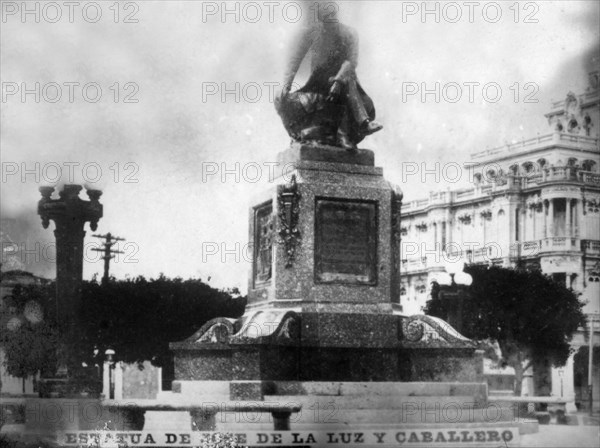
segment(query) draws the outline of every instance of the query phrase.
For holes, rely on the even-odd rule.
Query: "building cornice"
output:
[[[474,168],[492,162],[497,162],[550,150],[567,150],[592,155],[590,156],[600,157],[599,137],[594,137],[575,135],[564,132],[555,132],[553,133],[539,136],[518,142],[505,145],[477,152],[471,154],[471,159],[470,166]]]

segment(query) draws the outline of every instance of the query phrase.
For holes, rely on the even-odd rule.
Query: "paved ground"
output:
[[[591,447],[598,448],[600,445],[600,419],[597,412],[594,417],[589,417],[588,413],[577,413],[573,415],[576,424],[567,426],[563,425],[539,425],[539,433],[521,436],[521,447],[560,448],[584,448]]]
[[[549,425],[540,425],[540,430],[538,434],[525,435],[521,436],[521,447],[561,448],[583,448],[592,447],[597,448],[600,446],[599,429],[597,426],[571,426]]]
[[[525,435],[521,436],[521,447],[526,448],[532,447],[541,448],[596,448],[600,447],[600,418],[597,416],[591,419],[587,414],[581,413],[576,413],[576,419],[577,425],[539,425],[539,432],[535,434]],[[153,418],[146,420],[150,425],[156,427],[179,427],[183,430],[187,429],[187,416],[180,413],[162,413],[162,417],[159,421]]]
[[[581,413],[575,414],[577,424],[569,425],[539,425],[539,432],[535,434],[525,435],[521,435],[521,447],[526,448],[532,447],[541,448],[585,448],[592,447],[596,448],[600,447],[600,419],[597,414],[594,418],[590,418],[587,414]],[[150,413],[146,421],[148,429],[178,428],[182,431],[188,431],[189,417],[187,413],[169,412],[162,412],[164,413]],[[11,432],[10,425],[3,427],[3,431]],[[19,428],[16,427],[11,429],[18,432]],[[156,418],[158,416],[162,417],[160,419]]]

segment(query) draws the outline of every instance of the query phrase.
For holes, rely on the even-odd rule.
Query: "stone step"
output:
[[[177,404],[183,402],[193,402],[199,404],[197,405],[231,402],[229,393],[225,394],[186,394],[166,392],[163,392],[157,397],[156,401],[163,403],[170,403]],[[121,401],[127,402],[128,398],[123,398]],[[253,400],[257,402],[262,400]],[[131,401],[135,401],[135,399],[131,399]]]
[[[307,428],[324,425],[330,425],[343,427],[348,426],[363,425],[367,427],[375,423],[387,425],[434,424],[465,424],[476,423],[480,424],[511,423],[516,421],[511,409],[492,407],[480,409],[466,408],[462,409],[456,408],[428,408],[422,411],[418,408],[394,409],[350,409],[327,407],[319,405],[311,407],[303,407],[302,412],[290,415],[290,424],[292,429],[303,427]],[[215,417],[217,427],[233,425],[239,428],[258,425],[262,427],[273,429],[273,421],[270,413],[239,412],[233,413],[218,413]],[[148,423],[152,422],[152,426],[164,428],[174,426],[184,429],[189,429],[191,422],[189,414],[184,412],[151,412],[146,412],[146,419]]]
[[[191,395],[225,395],[229,396],[230,390],[230,381],[174,381],[172,384],[172,393],[182,395],[180,394]]]
[[[423,431],[431,431],[437,428],[451,428],[457,431],[473,429],[503,427],[518,427],[520,435],[537,433],[539,428],[537,420],[521,420],[513,422],[495,422],[453,423],[455,424],[443,423],[404,424],[396,423],[368,423],[338,424],[328,423],[316,424],[296,423],[291,425],[291,431],[303,432],[306,431],[332,432],[365,431],[380,431],[384,432],[397,430],[406,431],[416,430]],[[252,424],[244,423],[230,423],[217,425],[217,430],[231,433],[247,431],[263,431],[268,432],[273,431],[272,425],[266,422]]]
[[[419,396],[487,396],[487,385],[483,383],[453,383],[415,382],[295,382],[275,381],[264,385],[265,394],[272,395],[335,395],[344,396],[348,395]]]
[[[299,424],[315,425],[328,424],[351,425],[360,424],[368,425],[374,422],[385,424],[432,424],[485,423],[510,422],[514,421],[512,411],[508,409],[493,409],[489,410],[483,409],[466,409],[458,413],[454,411],[446,413],[442,412],[422,412],[409,413],[403,410],[391,409],[332,409],[315,408],[313,409],[303,409],[300,413],[291,415],[290,422],[292,428]],[[216,422],[223,424],[232,424],[237,423],[242,424],[270,423],[272,419],[270,414],[245,413],[229,414],[220,413],[216,417]]]
[[[408,411],[416,409],[438,409],[450,412],[452,409],[459,408],[465,409],[488,407],[501,407],[496,405],[489,405],[483,401],[476,401],[473,396],[414,396],[410,397],[389,395],[388,396],[376,395],[361,396],[357,395],[341,396],[308,396],[286,395],[265,395],[263,401],[284,404],[300,404],[306,409],[318,407],[322,409],[330,408],[343,409],[404,409]]]
[[[229,396],[232,400],[242,395],[238,391],[250,391],[247,395],[248,399],[259,399],[262,394],[273,396],[277,395],[320,396],[349,396],[354,395],[365,396],[472,396],[481,401],[487,396],[487,385],[483,383],[463,383],[447,382],[443,383],[427,382],[313,382],[288,381],[173,381],[173,394],[202,397],[208,395]],[[237,396],[232,397],[232,393]]]

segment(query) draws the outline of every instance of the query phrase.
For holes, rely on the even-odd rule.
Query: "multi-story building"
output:
[[[547,115],[549,132],[517,143],[474,153],[468,166],[473,184],[471,188],[433,192],[426,198],[406,202],[402,207],[401,306],[404,314],[420,314],[429,298],[430,284],[445,268],[446,263],[461,256],[467,263],[483,263],[513,267],[517,265],[540,269],[580,293],[591,325],[600,319],[600,152],[599,144],[600,105],[599,73],[590,73],[590,87],[581,95],[569,93],[565,100],[553,103]],[[563,395],[574,394],[573,387],[565,389],[564,383],[574,383],[572,357],[566,367],[552,372],[554,395],[560,395],[560,382],[563,381]],[[572,341],[575,346],[585,345],[583,330]],[[600,385],[596,374],[595,395]],[[596,339],[600,337],[596,327]]]

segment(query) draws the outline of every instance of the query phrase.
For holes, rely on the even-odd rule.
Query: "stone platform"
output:
[[[513,407],[501,407],[487,401],[487,385],[481,383],[431,382],[291,382],[287,381],[261,382],[197,381],[175,381],[173,395],[184,394],[189,400],[192,396],[207,404],[239,400],[302,406],[302,411],[291,419],[291,429],[298,432],[307,431],[392,431],[396,430],[433,432],[441,428],[455,428],[458,434],[462,431],[492,431],[496,428],[512,428],[516,434],[530,434],[538,431],[537,420],[519,418]],[[272,424],[267,415],[258,416],[223,414],[215,418],[215,430],[231,432],[241,431],[270,431]],[[480,446],[475,443],[467,446]],[[513,443],[507,446],[519,446]]]
[[[272,186],[258,195],[249,214],[249,238],[254,252],[248,291],[248,304],[245,315],[239,319],[218,318],[209,322],[187,340],[170,344],[175,356],[175,377],[179,380],[352,381],[405,381],[455,379],[465,381],[481,379],[480,357],[475,356],[476,345],[460,335],[445,322],[425,316],[408,317],[399,314],[400,215],[402,192],[384,179],[382,169],[375,166],[373,152],[368,150],[347,151],[336,147],[295,144],[277,156],[282,172]]]
[[[440,381],[444,380],[467,381],[482,381],[482,353],[478,351],[475,344],[457,333],[443,321],[427,316],[404,317],[392,314],[365,314],[298,312],[286,310],[254,310],[238,320],[221,318],[210,321],[186,341],[170,344],[175,354],[175,379],[186,381],[220,380],[281,381]]]
[[[256,197],[249,213],[249,237],[253,251],[246,313],[239,319],[219,318],[211,320],[188,339],[170,344],[175,360],[174,396],[196,397],[203,402],[225,400],[302,403],[303,412],[290,426],[301,431],[352,428],[400,428],[409,424],[421,429],[448,426],[470,431],[479,428],[511,428],[511,435],[518,425],[509,409],[501,409],[493,422],[487,417],[487,386],[483,386],[483,353],[476,343],[462,336],[444,321],[428,316],[404,316],[400,308],[400,229],[402,192],[384,179],[382,169],[375,166],[372,151],[363,150],[351,152],[331,147],[295,144],[278,155],[280,174],[273,185]],[[263,423],[239,421],[217,423],[218,430],[256,430]],[[440,412],[461,412],[461,416],[447,417]]]

